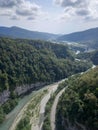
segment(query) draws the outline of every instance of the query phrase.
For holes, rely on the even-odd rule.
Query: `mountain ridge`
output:
[[[45,32],[33,31],[26,29],[15,26],[9,27],[0,26],[0,36],[8,37],[12,38],[16,38],[31,39],[38,39],[45,40],[54,39],[59,36],[56,34],[49,33]]]
[[[85,42],[94,41],[98,41],[98,27],[94,28],[92,28],[82,31],[74,32],[67,34],[56,34],[45,32],[34,31],[30,30],[15,26],[9,27],[0,26],[0,36],[3,37],[17,38],[26,39],[33,39],[48,40],[55,40],[60,42],[64,41],[75,42]]]
[[[92,28],[82,31],[75,32],[67,34],[65,34],[57,38],[57,40],[61,41],[65,41],[76,42],[81,42],[93,40],[98,40],[98,27],[94,28]]]

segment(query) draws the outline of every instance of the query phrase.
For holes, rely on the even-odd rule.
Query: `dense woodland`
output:
[[[65,46],[64,45],[52,44],[48,42],[41,41],[25,40],[16,40],[4,38],[1,38],[0,41],[0,90],[1,92],[6,89],[8,89],[11,91],[13,91],[17,85],[18,86],[24,84],[29,84],[34,83],[39,81],[52,82],[59,80],[68,76],[74,73],[84,71],[90,67],[89,63],[85,62],[81,62],[75,61],[70,50]]]
[[[15,88],[24,84],[30,84],[40,82],[46,82],[51,83],[59,80],[75,73],[79,73],[79,72],[87,70],[90,66],[91,68],[91,63],[83,61],[75,61],[74,56],[73,58],[73,53],[69,50],[67,46],[58,44],[55,44],[48,42],[37,40],[28,40],[16,39],[4,38],[0,38],[0,90],[1,94],[4,90],[8,90],[11,92],[10,96],[10,100],[2,106],[0,108],[0,121],[1,123],[4,118],[4,115],[12,110],[17,103],[17,93],[14,93]]]
[[[98,40],[94,40],[96,39],[92,40],[89,40],[84,42],[80,42],[80,44],[85,45],[87,49],[87,50],[92,49],[96,49],[94,50],[98,49]]]
[[[77,58],[84,60],[89,60],[93,62],[93,64],[98,65],[98,50],[96,50],[89,52],[81,53],[77,55]]]
[[[83,74],[84,75],[80,75],[74,76],[69,78],[68,83],[68,87],[61,97],[57,108],[57,122],[56,120],[57,126],[57,130],[65,130],[64,123],[63,124],[61,123],[65,121],[65,119],[68,119],[72,124],[73,125],[77,122],[84,125],[84,127],[85,125],[87,130],[98,130],[98,67],[96,67],[96,68]],[[66,82],[62,84],[62,86],[66,86]]]

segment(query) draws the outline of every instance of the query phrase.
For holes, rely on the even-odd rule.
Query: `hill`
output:
[[[75,72],[85,71],[88,67],[86,66],[86,62],[81,62],[83,63],[82,65],[79,61],[78,65],[77,63],[72,55],[73,53],[69,50],[67,46],[58,44],[55,44],[48,42],[36,40],[28,40],[18,39],[0,38],[0,80],[0,90],[1,92],[6,89],[15,89],[15,86],[18,86],[24,84],[28,84],[35,83],[39,81],[46,82],[53,82],[59,80],[68,76],[69,75],[74,73]]]
[[[91,60],[92,61],[94,65],[98,65],[98,50],[96,50],[94,51],[81,53],[77,55],[77,58],[84,60]]]
[[[0,27],[0,36],[3,36],[13,38],[17,38],[30,39],[34,39],[49,40],[54,39],[59,35],[48,33],[39,32],[35,31],[31,31],[21,28],[13,26],[14,27]]]
[[[60,99],[58,106],[57,115],[57,130],[61,129],[62,130],[66,130],[69,125],[70,127],[78,130],[82,129],[89,130],[98,130],[98,67],[97,67],[92,70],[87,72],[82,75],[72,76],[74,77],[69,78],[68,83],[67,82],[68,87]],[[62,86],[66,86],[66,83],[63,83]],[[63,122],[65,123],[62,123]]]
[[[94,28],[79,32],[75,32],[70,34],[63,35],[57,38],[57,40],[61,41],[65,41],[76,42],[81,42],[94,41],[98,41],[98,27],[96,28]]]

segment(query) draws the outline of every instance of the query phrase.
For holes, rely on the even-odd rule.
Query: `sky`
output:
[[[35,31],[46,32],[58,34],[67,34],[73,32],[85,30],[91,28],[93,28],[98,27],[98,0],[0,0],[0,26],[8,26],[6,27],[16,26],[30,30]]]

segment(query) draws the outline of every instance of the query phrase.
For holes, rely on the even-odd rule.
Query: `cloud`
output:
[[[84,0],[55,0],[54,2],[57,4],[62,6],[63,7],[82,7],[89,2],[87,1],[89,0],[84,1],[86,0],[82,1]]]
[[[25,16],[38,15],[38,13],[40,10],[40,6],[36,5],[38,4],[32,3],[32,4],[28,1],[29,2],[25,2],[18,6],[18,8],[16,10],[16,14],[18,15]]]
[[[90,11],[86,9],[78,9],[80,10],[76,10],[76,14],[80,16],[86,16],[90,14]]]
[[[9,18],[12,20],[19,20],[21,18],[17,17],[17,15],[14,15]]]
[[[27,20],[35,20],[35,17],[31,17],[33,16],[29,17],[28,16]]]
[[[78,18],[76,17],[80,17],[84,20],[87,20],[89,18],[93,20],[96,19],[98,19],[98,0],[55,0],[54,2],[58,5],[59,5],[64,8],[64,12],[63,17],[67,15],[68,17],[69,15],[71,19],[75,17]]]
[[[14,20],[18,18],[19,17],[23,19],[24,18],[30,20],[32,17],[32,20],[36,18],[40,15],[42,14],[41,7],[33,2],[32,2],[25,0],[0,0],[0,15],[5,16],[9,16],[9,18],[13,20],[14,18]],[[11,13],[8,13],[9,12]]]
[[[3,8],[11,8],[22,3],[24,1],[20,0],[0,0],[0,7]]]
[[[6,16],[10,17],[12,13],[12,11],[10,10],[4,10],[6,11],[1,10],[0,13],[1,16]]]

